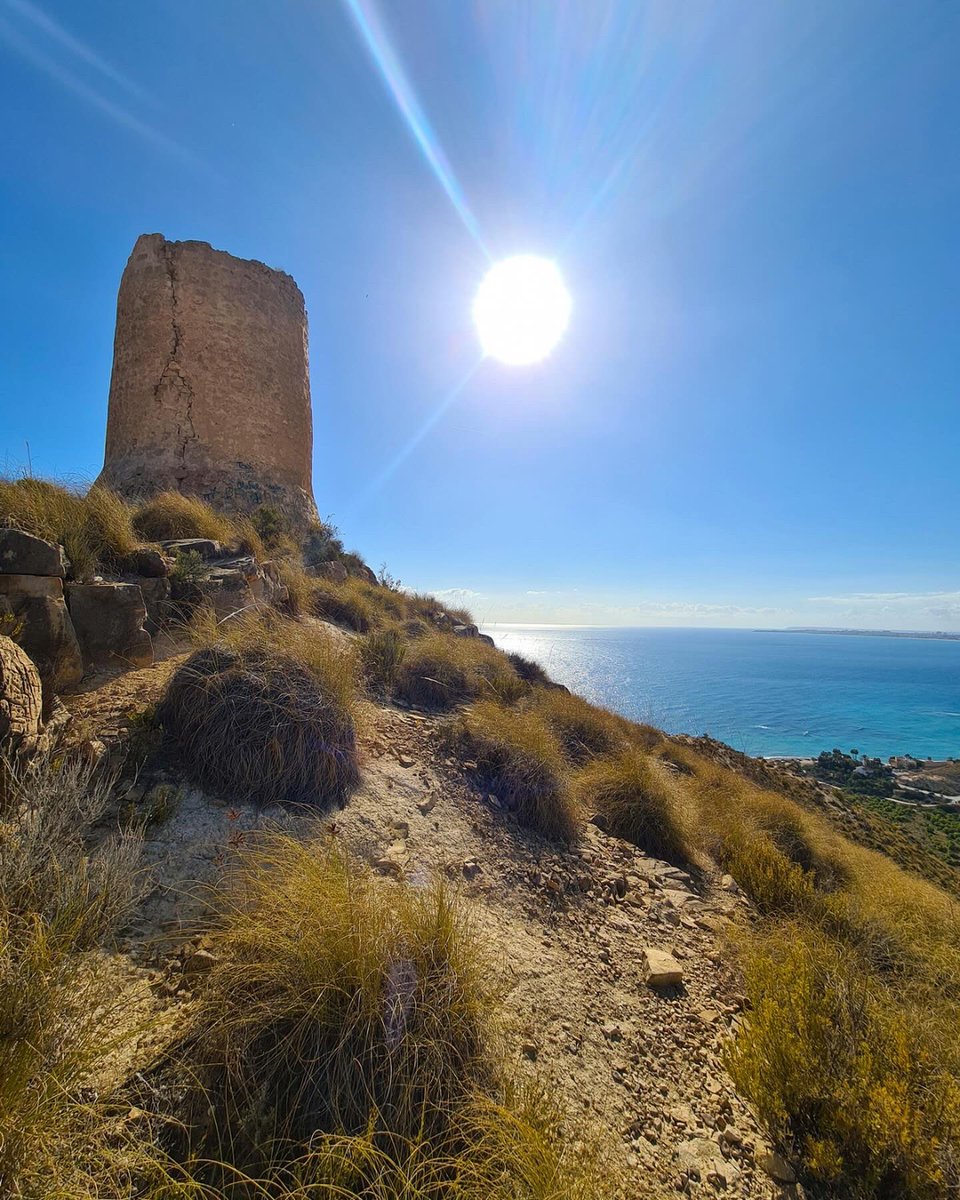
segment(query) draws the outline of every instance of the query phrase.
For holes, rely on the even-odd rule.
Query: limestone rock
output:
[[[68,585],[68,602],[70,613],[85,662],[98,665],[144,666],[153,662],[152,640],[144,628],[147,613],[139,585],[120,583],[75,584]]]
[[[156,636],[164,622],[170,617],[171,582],[169,577],[142,578],[138,581],[147,614],[144,626],[151,637]]]
[[[695,1137],[679,1144],[676,1151],[676,1158],[679,1169],[687,1175],[705,1182],[718,1183],[725,1187],[730,1186],[737,1180],[740,1174],[739,1168],[724,1158],[717,1144],[711,1140],[703,1137]]]
[[[646,947],[644,951],[646,966],[646,981],[652,987],[667,987],[681,984],[683,980],[683,972],[679,963],[669,952],[652,947]]]
[[[341,561],[330,561],[315,564],[306,569],[309,575],[336,583],[342,583],[348,578],[348,571]]]
[[[760,1154],[757,1160],[760,1167],[773,1179],[777,1182],[786,1185],[796,1183],[796,1174],[790,1166],[780,1154],[775,1151],[771,1151]]]
[[[11,743],[16,747],[37,737],[40,731],[42,712],[42,689],[39,673],[27,654],[9,638],[0,635],[0,743]]]
[[[204,561],[213,561],[224,557],[223,548],[219,542],[212,539],[202,538],[166,540],[161,543],[163,550],[170,555],[181,553],[196,552]]]
[[[19,644],[36,666],[44,685],[46,702],[55,692],[77,683],[83,674],[83,664],[77,638],[64,600],[62,579],[54,576],[0,574],[0,598],[4,599],[11,612],[24,623],[18,639]]]
[[[0,528],[0,572],[5,574],[64,577],[67,565],[62,547],[15,528]]]
[[[121,573],[148,578],[160,578],[169,575],[171,560],[155,547],[142,546],[136,548],[125,557],[121,564]]]

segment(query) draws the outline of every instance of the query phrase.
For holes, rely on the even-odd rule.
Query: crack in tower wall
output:
[[[305,309],[300,291],[290,276],[253,261],[237,259],[200,242],[169,242],[155,234],[139,238],[122,277],[119,294],[104,468],[100,479],[131,499],[171,489],[197,495],[227,510],[248,512],[262,503],[282,509],[300,525],[316,518],[311,482],[312,432]]]

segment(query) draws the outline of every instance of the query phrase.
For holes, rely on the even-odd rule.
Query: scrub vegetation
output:
[[[895,841],[881,854],[833,798],[711,742],[672,738],[591,705],[552,683],[535,663],[497,651],[461,613],[369,575],[326,526],[313,534],[314,563],[341,562],[347,578],[316,578],[278,516],[235,524],[195,502],[165,496],[133,509],[102,489],[81,493],[30,479],[0,483],[0,501],[9,521],[65,545],[75,574],[119,562],[139,541],[196,536],[272,550],[288,592],[284,612],[264,608],[222,624],[200,607],[187,630],[196,649],[172,676],[153,720],[184,772],[227,800],[320,805],[345,803],[360,776],[358,733],[374,700],[433,712],[447,760],[459,763],[507,829],[561,854],[591,820],[649,853],[706,875],[728,873],[751,903],[730,945],[749,1001],[725,1052],[729,1071],[813,1197],[933,1199],[960,1190],[960,907],[944,888],[903,867],[927,864]],[[214,896],[209,946],[215,965],[190,1009],[169,998],[138,1002],[112,941],[144,887],[135,826],[112,836],[110,774],[52,749],[0,770],[0,1192],[30,1200],[46,1196],[298,1200],[359,1196],[390,1200],[577,1200],[616,1194],[607,1164],[571,1141],[567,1122],[540,1093],[519,1086],[504,1061],[496,1012],[498,985],[464,903],[443,883],[417,888],[383,879],[324,840],[260,834],[237,849],[238,872]],[[146,1062],[140,1050],[145,1023],[167,1029]]]

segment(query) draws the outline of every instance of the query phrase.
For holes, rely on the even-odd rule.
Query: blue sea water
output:
[[[903,753],[936,758],[960,756],[960,641],[735,630],[523,626],[498,624],[485,627],[500,648],[524,654],[541,664],[553,678],[596,703],[671,732],[711,735],[751,755],[813,755],[836,747],[882,757]]]

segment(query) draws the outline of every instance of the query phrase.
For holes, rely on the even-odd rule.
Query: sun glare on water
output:
[[[551,353],[565,332],[570,316],[572,301],[556,264],[547,259],[532,255],[521,255],[502,260],[491,267],[481,283],[473,303],[473,319],[485,354],[511,366],[529,365],[541,361]]]

